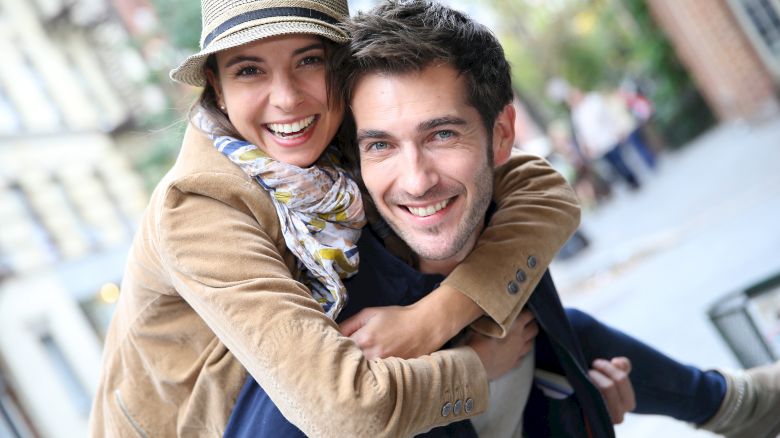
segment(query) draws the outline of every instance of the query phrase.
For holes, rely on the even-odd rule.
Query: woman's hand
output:
[[[487,337],[473,332],[467,344],[472,347],[480,358],[486,371],[489,380],[496,379],[512,369],[531,351],[534,339],[538,333],[538,327],[532,313],[527,309],[522,311],[509,330],[506,337],[499,339]]]
[[[389,357],[414,358],[434,352],[483,314],[482,309],[468,297],[457,290],[446,285],[442,285],[411,306],[395,306],[366,308],[342,323],[340,327],[341,333],[352,338],[362,350],[368,359]]]
[[[440,348],[447,339],[441,340],[442,330],[436,327],[416,305],[408,306],[394,306],[366,308],[342,323],[340,327],[341,333],[352,338],[363,351],[364,355],[369,359],[392,357],[407,358],[413,358],[432,353]]]

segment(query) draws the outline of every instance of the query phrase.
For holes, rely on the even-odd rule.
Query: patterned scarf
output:
[[[322,306],[328,316],[335,319],[346,302],[346,289],[341,280],[354,274],[357,270],[359,259],[356,244],[365,221],[362,201],[358,185],[338,166],[340,156],[337,147],[331,145],[313,166],[302,168],[275,160],[251,143],[226,136],[212,136],[216,149],[227,157],[269,192],[277,213],[287,246],[297,258],[304,277],[302,281],[310,288],[312,295]]]

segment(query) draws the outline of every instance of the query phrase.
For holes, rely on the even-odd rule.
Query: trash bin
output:
[[[780,273],[741,291],[730,294],[719,300],[710,307],[708,314],[711,321],[744,368],[748,368],[770,363],[780,359]]]

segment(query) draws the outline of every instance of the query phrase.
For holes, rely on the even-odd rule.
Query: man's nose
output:
[[[417,148],[408,148],[406,153],[403,154],[404,159],[400,165],[401,172],[397,181],[401,189],[405,191],[408,195],[415,197],[423,197],[431,189],[437,185],[439,181],[439,176],[433,161],[424,152]]]
[[[294,78],[289,75],[281,74],[276,77],[272,84],[272,88],[270,92],[270,104],[286,112],[292,112],[297,106],[303,102],[303,93]]]

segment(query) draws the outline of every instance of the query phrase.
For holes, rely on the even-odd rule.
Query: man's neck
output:
[[[449,258],[442,260],[433,260],[420,257],[419,262],[419,271],[428,274],[438,274],[446,276],[450,274],[454,270],[457,265],[461,263],[472,250],[476,243],[479,236],[484,228],[484,219],[477,227],[477,232],[474,232],[460,250],[456,254]]]

